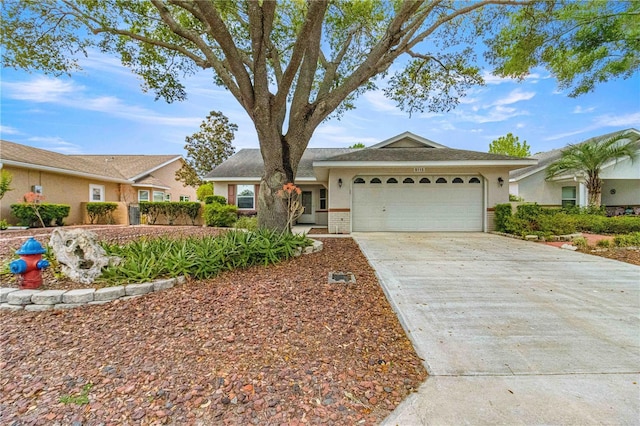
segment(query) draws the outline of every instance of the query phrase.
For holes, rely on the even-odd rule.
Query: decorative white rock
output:
[[[79,283],[86,284],[92,283],[101,273],[103,268],[111,264],[117,263],[119,259],[107,256],[105,251],[96,241],[96,233],[79,228],[73,229],[58,228],[53,231],[49,242],[56,257],[61,266],[62,272],[72,280]]]

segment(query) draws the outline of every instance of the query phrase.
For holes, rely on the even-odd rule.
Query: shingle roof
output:
[[[264,171],[264,166],[262,157],[259,149],[242,149],[226,160],[205,176],[205,179],[215,180],[215,178],[260,178]],[[313,161],[323,160],[335,156],[361,150],[362,149],[336,148],[308,148],[304,153],[299,164],[296,178],[314,178],[313,165]]]
[[[338,161],[359,162],[377,162],[381,161],[388,162],[417,161],[472,161],[523,160],[520,158],[504,155],[448,148],[439,148],[435,149],[423,148],[365,148],[349,153],[325,159],[325,161],[338,162]]]
[[[170,162],[177,160],[182,157],[176,154],[170,155],[67,155],[11,142],[2,140],[0,144],[0,161],[7,161],[51,169],[56,169],[62,173],[80,173],[109,179],[128,180],[145,176],[154,170]]]
[[[46,167],[60,169],[61,171],[76,172],[111,178],[125,179],[123,175],[112,170],[97,169],[95,163],[84,159],[71,156],[2,140],[0,146],[0,160]]]
[[[76,157],[94,163],[96,166],[110,169],[114,172],[116,172],[129,179],[131,179],[154,170],[167,163],[177,160],[181,156],[177,155],[73,155],[70,157]]]
[[[566,147],[556,149],[535,154],[531,157],[537,159],[539,164],[516,170],[510,172],[510,179],[516,180],[522,176],[531,174],[544,169],[550,164],[559,158]],[[640,136],[640,132],[634,128],[629,128],[622,130],[613,132],[603,135],[591,138],[577,144],[578,145],[591,143],[602,140],[608,139],[612,137],[627,133],[634,133]]]

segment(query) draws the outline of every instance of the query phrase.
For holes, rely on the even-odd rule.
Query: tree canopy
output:
[[[4,0],[0,24],[3,65],[30,70],[39,70],[56,75],[73,72],[77,67],[77,57],[93,48],[115,55],[143,79],[143,88],[170,102],[187,99],[182,78],[201,70],[211,70],[213,83],[225,87],[249,115],[256,129],[265,166],[258,198],[259,224],[285,230],[287,211],[278,193],[285,183],[294,182],[299,162],[317,126],[324,121],[354,107],[354,100],[364,92],[376,89],[380,78],[385,78],[384,92],[404,111],[447,111],[455,107],[470,86],[483,83],[475,52],[478,42],[503,29],[490,45],[493,51],[490,57],[503,74],[521,76],[542,60],[537,45],[546,50],[549,40],[556,44],[553,21],[545,17],[544,11],[555,13],[558,1],[534,2],[527,0],[407,0],[222,1],[160,0]],[[516,23],[527,35],[523,42],[510,32]],[[507,19],[524,6],[523,13]],[[560,8],[570,14],[570,6]],[[528,13],[536,17],[528,22]],[[394,62],[402,66],[392,70]]]
[[[637,147],[638,136],[632,133],[625,132],[604,138],[587,141],[580,144],[570,145],[562,151],[560,158],[549,165],[546,171],[548,179],[567,174],[572,174],[584,177],[588,192],[588,206],[600,207],[601,203],[602,180],[600,176],[603,167],[609,163],[618,161],[625,158],[629,158],[634,162],[637,158]]]
[[[183,182],[185,186],[197,187],[203,183],[204,176],[229,157],[236,151],[232,144],[237,125],[229,122],[228,118],[219,111],[211,111],[200,126],[200,130],[185,138],[186,143],[184,147],[187,152],[184,165],[176,173],[176,179]]]
[[[490,51],[487,57],[494,64],[499,75],[525,77],[534,66],[545,66],[558,81],[561,88],[569,88],[572,97],[592,91],[597,84],[619,77],[628,78],[635,74],[640,68],[640,1],[628,1],[585,1],[535,2],[522,8],[510,16],[510,24],[503,27],[499,35],[489,42]]]
[[[519,142],[519,136],[515,136],[511,133],[509,133],[505,136],[503,136],[491,142],[489,146],[489,152],[492,153],[508,155],[518,157],[527,157],[531,156],[530,147],[526,141]]]

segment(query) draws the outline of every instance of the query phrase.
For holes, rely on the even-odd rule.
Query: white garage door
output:
[[[356,177],[353,182],[352,205],[352,228],[354,232],[381,231],[483,231],[483,191],[482,178],[477,176],[401,176],[368,176]]]

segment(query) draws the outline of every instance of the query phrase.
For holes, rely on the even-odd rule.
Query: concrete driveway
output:
[[[495,235],[478,233],[444,234],[354,233],[354,237],[376,271],[385,291],[430,375],[419,391],[408,398],[385,421],[385,425],[534,424],[583,425],[587,424],[640,425],[640,267],[616,261]]]

